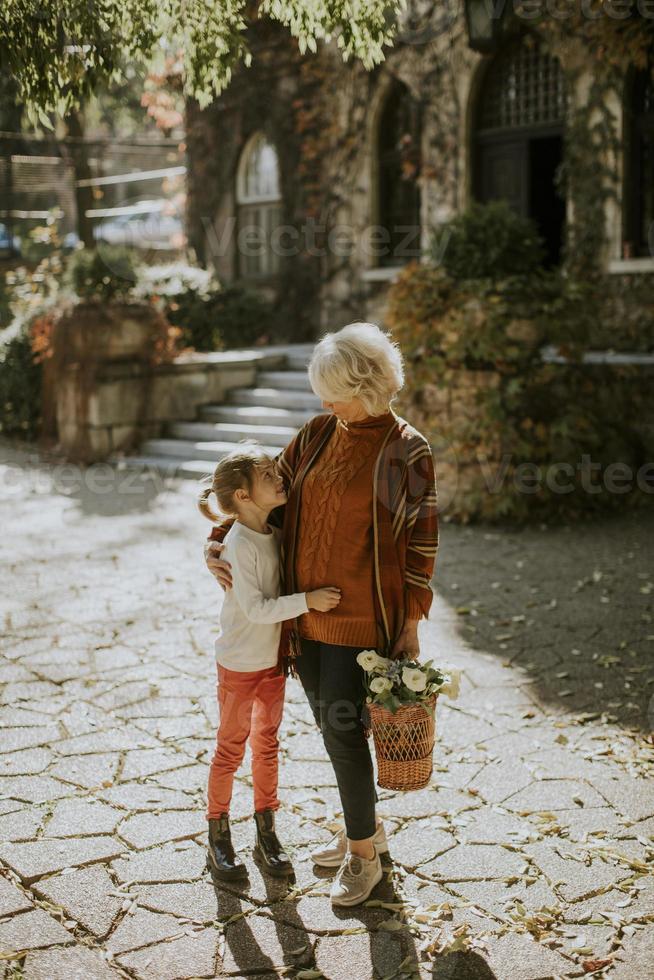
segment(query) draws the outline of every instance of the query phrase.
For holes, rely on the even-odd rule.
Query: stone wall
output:
[[[162,435],[166,425],[174,421],[194,421],[201,405],[222,402],[230,388],[253,385],[258,369],[280,367],[284,362],[283,355],[261,351],[237,351],[183,354],[170,361],[153,362],[152,350],[143,351],[144,344],[152,343],[150,311],[145,306],[141,320],[133,310],[129,319],[114,317],[115,332],[108,332],[105,345],[100,343],[100,330],[90,329],[86,311],[78,330],[73,310],[55,342],[55,357],[51,360],[56,366],[54,393],[58,448],[71,459],[87,462],[101,460],[115,453],[136,450],[143,440]],[[63,351],[56,349],[68,341]]]

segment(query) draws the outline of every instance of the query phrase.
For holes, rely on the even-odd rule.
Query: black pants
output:
[[[352,840],[363,840],[375,834],[375,804],[378,798],[375,787],[373,765],[368,741],[365,736],[361,716],[365,698],[363,683],[364,671],[356,662],[356,657],[363,648],[329,644],[301,638],[302,653],[296,660],[296,669],[323,737],[325,747],[334,768],[344,816],[347,837]]]

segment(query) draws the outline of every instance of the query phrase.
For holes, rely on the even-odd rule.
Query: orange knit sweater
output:
[[[304,480],[301,492],[301,511],[295,565],[298,592],[308,591],[325,586],[335,586],[342,590],[341,603],[327,614],[313,609],[298,618],[298,633],[306,638],[339,645],[376,647],[383,639],[378,634],[373,597],[374,577],[372,527],[373,517],[373,469],[381,443],[393,419],[392,413],[371,417],[358,422],[338,423],[328,442]]]

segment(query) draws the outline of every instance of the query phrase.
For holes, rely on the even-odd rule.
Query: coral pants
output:
[[[255,811],[279,808],[280,802],[277,797],[278,775],[278,732],[282,717],[285,691],[285,677],[277,672],[276,667],[246,672],[233,671],[218,665],[218,679],[217,692],[219,711],[219,724],[215,751],[209,773],[207,819],[213,819],[224,813],[228,813],[232,795],[234,775],[243,759],[248,738],[252,754],[252,772]]]

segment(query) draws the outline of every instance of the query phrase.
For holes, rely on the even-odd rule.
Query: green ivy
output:
[[[593,513],[645,502],[634,479],[630,494],[610,492],[605,485],[613,463],[626,464],[634,475],[652,455],[641,423],[647,412],[650,380],[635,366],[583,365],[582,354],[592,343],[602,297],[596,286],[554,273],[541,273],[498,280],[455,281],[440,268],[412,264],[405,269],[391,289],[387,321],[406,355],[407,383],[400,408],[435,445],[448,444],[463,478],[449,509],[451,516],[464,521],[481,519],[529,521],[561,518],[574,519]],[[461,379],[468,378],[475,391],[474,411],[433,412],[429,404],[435,393],[457,392]],[[560,465],[571,471],[569,492],[561,493],[546,484]],[[488,485],[483,459],[494,465],[506,461],[504,476],[496,488]],[[569,358],[566,364],[546,363],[541,356],[542,344],[551,344]],[[600,466],[594,478],[601,492],[588,492],[584,456]],[[526,492],[524,479],[530,468],[541,473],[540,485],[535,492]]]

